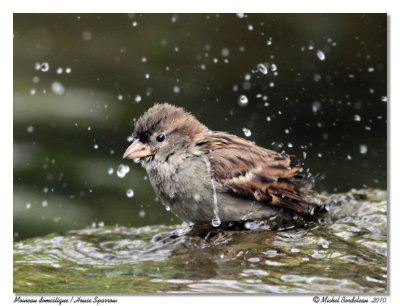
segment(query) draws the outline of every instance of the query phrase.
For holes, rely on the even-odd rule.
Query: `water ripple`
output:
[[[386,230],[386,193],[379,190],[355,190],[347,194],[332,196],[332,200],[339,204],[331,208],[331,221],[306,227],[275,231],[260,229],[244,231],[219,231],[215,229],[204,237],[192,235],[188,227],[176,226],[150,226],[139,228],[110,227],[72,231],[64,235],[52,235],[14,243],[14,292],[21,292],[112,292],[147,292],[256,293],[382,293],[387,291],[386,260],[387,251]]]

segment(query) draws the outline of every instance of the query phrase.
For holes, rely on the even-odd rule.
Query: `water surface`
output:
[[[342,293],[356,294],[365,293],[387,293],[387,203],[385,190],[363,190],[353,190],[346,194],[338,194],[331,197],[336,203],[330,211],[332,220],[324,223],[277,231],[266,230],[236,231],[212,231],[205,237],[190,235],[186,226],[149,226],[137,228],[117,227],[103,227],[78,230],[21,241],[14,244],[14,292],[113,293],[154,293],[158,292],[175,293]]]

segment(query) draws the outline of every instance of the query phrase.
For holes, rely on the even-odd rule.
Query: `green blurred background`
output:
[[[157,101],[166,101],[187,108],[211,129],[228,131],[244,137],[243,128],[249,129],[248,138],[263,146],[297,155],[317,178],[316,190],[328,192],[337,192],[366,187],[386,189],[387,179],[387,14],[14,14],[14,240],[77,228],[117,224],[135,227],[154,224],[168,224],[180,222],[158,202],[141,166],[121,159],[129,141],[134,119]],[[130,173],[117,175],[120,165],[130,166]],[[247,103],[239,102],[243,94]]]

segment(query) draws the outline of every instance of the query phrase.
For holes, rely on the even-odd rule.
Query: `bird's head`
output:
[[[194,116],[187,112],[182,108],[165,103],[161,104],[156,104],[144,113],[136,122],[133,133],[134,141],[126,150],[123,156],[126,159],[138,159],[147,160],[148,156],[161,160],[167,161],[169,157],[176,153],[184,151],[204,133],[208,131],[207,127],[200,123]]]

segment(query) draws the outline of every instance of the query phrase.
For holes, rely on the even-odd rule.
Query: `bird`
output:
[[[166,103],[156,103],[135,121],[133,135],[134,140],[125,151],[123,158],[140,162],[147,172],[151,185],[165,207],[186,223],[199,224],[215,227],[248,221],[273,219],[278,217],[284,220],[315,220],[316,212],[323,210],[323,200],[312,188],[314,180],[300,171],[302,166],[301,162],[294,156],[261,147],[252,142],[226,132],[211,130],[185,109]]]

